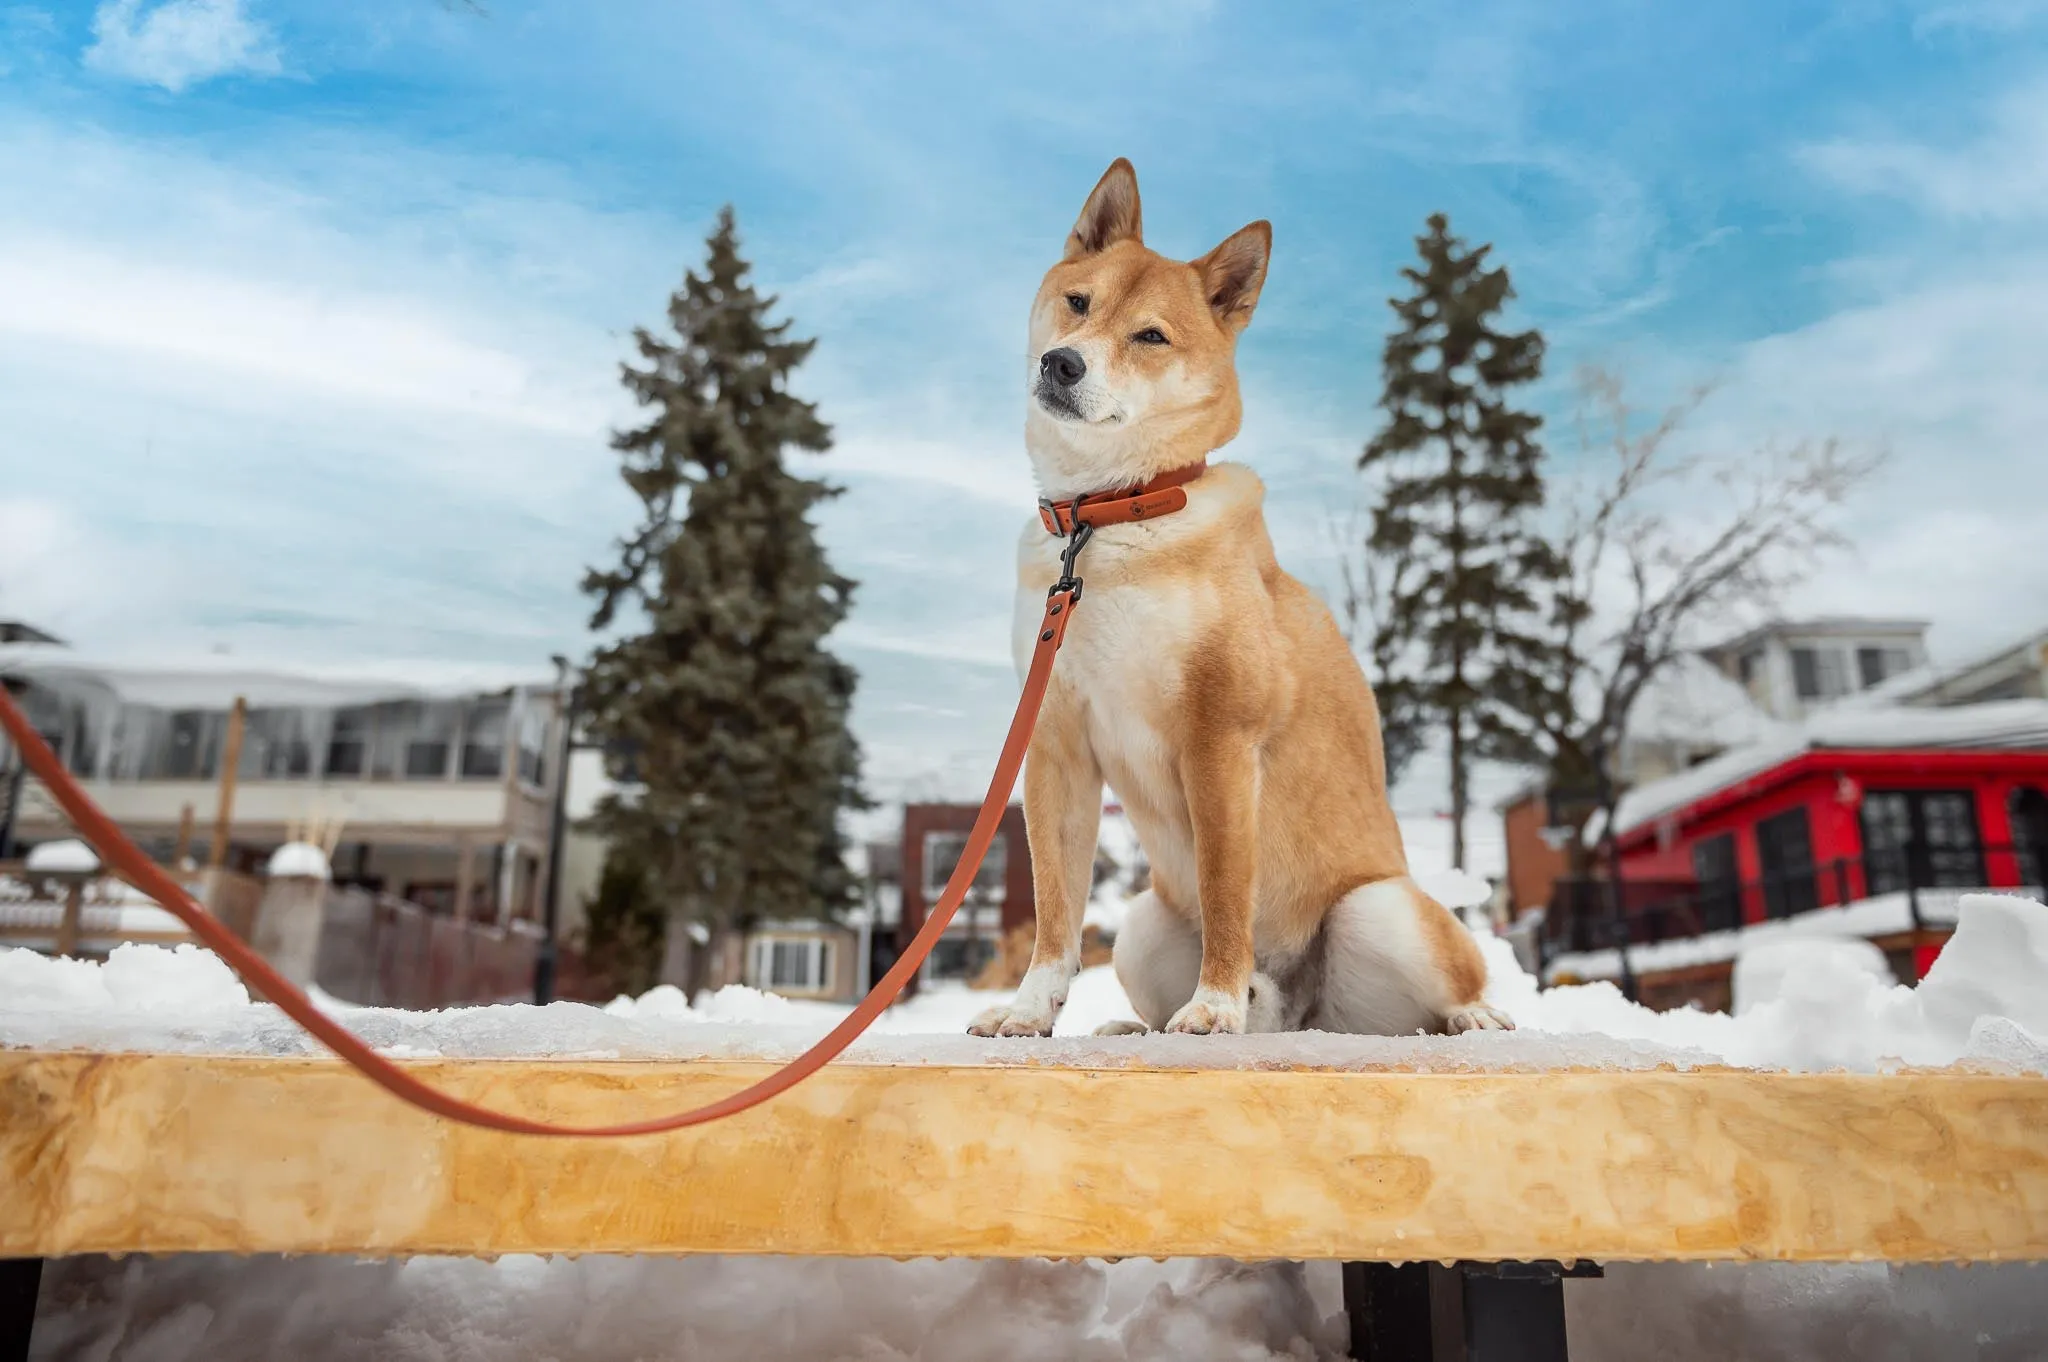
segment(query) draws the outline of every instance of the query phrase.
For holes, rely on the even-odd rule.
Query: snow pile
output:
[[[24,863],[25,869],[32,874],[60,874],[93,875],[99,872],[101,864],[97,856],[87,844],[78,840],[73,839],[41,844],[30,849]]]
[[[1770,941],[1744,950],[1735,960],[1731,981],[1733,1012],[1739,1017],[1763,1003],[1787,996],[1789,984],[1804,970],[1845,968],[1866,974],[1881,985],[1896,983],[1887,957],[1876,945],[1857,936]]]
[[[1686,1010],[1658,1014],[1628,1003],[1608,981],[1536,992],[1534,981],[1512,964],[1512,950],[1502,941],[1484,941],[1492,971],[1488,1000],[1504,1007],[1523,1025],[1550,1031],[1588,1030],[1697,1048],[1741,1066],[1813,1071],[1840,1068],[1869,1073],[1900,1064],[1940,1066],[1967,1060],[2048,1073],[2048,907],[2010,894],[1962,895],[1956,931],[1916,990],[1871,973],[1865,961],[1826,937],[1779,936],[1775,941],[1780,982],[1776,996],[1735,1016]]]
[[[1786,939],[1828,937],[1865,939],[1911,931],[1914,915],[1906,893],[1899,891],[1857,900],[1843,906],[1821,908],[1791,917],[1746,924],[1737,928],[1629,947],[1629,963],[1638,974],[1730,961],[1754,948]],[[1616,978],[1621,973],[1619,952],[1611,948],[1590,951],[1562,953],[1552,958],[1545,973],[1548,978]],[[1954,891],[1920,890],[1919,913],[1922,924],[1942,926],[1954,922],[1962,900],[1972,895]]]
[[[152,1019],[174,1026],[188,1019],[240,1014],[251,1007],[249,994],[230,969],[214,953],[189,944],[170,948],[124,944],[117,946],[103,964],[86,960],[49,957],[24,949],[0,950],[0,1015],[68,1017],[130,1015],[146,1026]],[[4,1024],[0,1024],[0,1045],[26,1043],[10,1037]]]
[[[1629,1002],[1608,982],[1541,990],[1501,937],[1479,938],[1489,967],[1488,1001],[1510,1012],[1520,1030],[1451,1037],[1381,1037],[1308,1034],[1231,1037],[1154,1036],[1095,1038],[1096,1026],[1133,1015],[1111,969],[1088,969],[1074,981],[1054,1039],[1030,1044],[968,1037],[964,1028],[993,996],[956,985],[931,987],[890,1011],[845,1057],[850,1062],[905,1064],[1026,1064],[1106,1067],[1397,1069],[1421,1071],[1534,1070],[1727,1063],[1769,1069],[1876,1071],[1895,1064],[1942,1065],[1968,1060],[2048,1072],[2048,908],[2010,895],[1966,895],[1956,933],[1918,990],[1889,983],[1829,940],[1782,942],[1775,995],[1735,1016],[1687,1010],[1658,1013]],[[574,1003],[478,1007],[429,1012],[345,1007],[350,1027],[389,1054],[459,1057],[572,1056],[589,1059],[790,1059],[846,1015],[841,1005],[790,1000],[735,985],[690,1003],[672,986],[598,1007]],[[0,1046],[282,1054],[318,1053],[316,1045],[273,1007],[255,1002],[217,959],[201,949],[122,945],[104,966],[0,950]]]
[[[331,879],[331,868],[327,856],[319,847],[303,842],[290,842],[282,845],[272,854],[267,867],[267,874],[273,878],[307,878],[325,881]]]

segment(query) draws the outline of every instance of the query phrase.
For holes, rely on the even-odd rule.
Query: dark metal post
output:
[[[1629,955],[1630,934],[1614,827],[1615,808],[1618,801],[1608,769],[1608,754],[1604,735],[1595,746],[1596,777],[1599,803],[1602,813],[1601,853],[1607,868],[1609,920],[1615,946],[1619,958],[1621,991],[1628,1000],[1637,1002],[1639,990]]]
[[[566,842],[566,805],[579,688],[570,685],[568,659],[558,655],[553,658],[557,671],[562,737],[557,749],[555,798],[551,819],[549,860],[543,907],[543,934],[537,949],[534,974],[534,998],[537,1005],[545,1006],[554,1000],[558,959],[559,899],[562,861]]]
[[[41,1258],[0,1258],[0,1362],[27,1362],[43,1266]]]
[[[8,780],[4,808],[0,808],[0,860],[11,859],[13,832],[23,794],[26,774],[26,760],[17,752]]]
[[[1834,864],[1837,884],[1837,906],[1846,906],[1851,900],[1850,884],[1847,861],[1843,858],[1837,857]]]
[[[13,835],[23,794],[27,769],[26,757],[12,744],[8,743],[13,759],[9,775],[4,809],[0,809],[0,860],[11,859]],[[25,684],[14,680],[0,680],[0,684],[9,696],[18,697],[25,693]]]
[[[1919,897],[1920,877],[1919,873],[1920,847],[1917,839],[1909,838],[1904,847],[1909,915],[1915,945],[1919,945],[1919,937],[1924,925]]]
[[[1344,1303],[1348,1315],[1351,1357],[1369,1362],[1433,1362],[1429,1265],[1349,1262],[1342,1265]]]
[[[1568,1362],[1563,1283],[1565,1277],[1599,1277],[1598,1265],[1582,1263],[1568,1269],[1555,1262],[1513,1263],[1467,1263],[1453,1265],[1346,1263],[1343,1268],[1345,1305],[1349,1315],[1351,1356],[1369,1362]]]

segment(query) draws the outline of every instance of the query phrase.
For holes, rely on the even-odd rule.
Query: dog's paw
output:
[[[1052,1035],[1055,1019],[1054,1010],[1033,1010],[1018,1004],[989,1008],[975,1018],[968,1028],[969,1034],[982,1037],[1046,1037]]]
[[[1143,1021],[1127,1020],[1117,1020],[1105,1023],[1094,1030],[1092,1034],[1097,1037],[1110,1037],[1149,1034],[1149,1029]]]
[[[1173,1016],[1165,1029],[1171,1033],[1194,1034],[1241,1034],[1246,1030],[1247,1010],[1245,1002],[1211,989],[1198,989],[1194,997]]]
[[[1505,1012],[1482,1004],[1475,1004],[1452,1013],[1446,1019],[1445,1026],[1448,1033],[1453,1035],[1471,1031],[1508,1031],[1516,1029],[1513,1021]]]

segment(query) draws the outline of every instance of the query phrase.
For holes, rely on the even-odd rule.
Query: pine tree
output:
[[[585,680],[592,732],[612,750],[630,752],[634,783],[628,796],[606,800],[595,817],[599,828],[645,869],[655,893],[670,908],[670,939],[682,938],[681,921],[701,923],[715,934],[743,930],[758,918],[827,917],[853,904],[855,884],[846,867],[839,812],[868,806],[859,785],[859,751],[847,725],[856,673],[824,648],[824,638],[846,616],[854,583],[830,569],[807,513],[838,490],[789,471],[785,451],[825,452],[830,430],[787,384],[815,342],[790,338],[790,323],[768,320],[776,300],[753,290],[729,207],[709,239],[702,272],[690,272],[667,306],[671,336],[635,330],[639,363],[622,365],[623,383],[649,414],[643,424],[614,433],[624,480],[643,505],[643,520],[619,545],[619,566],[587,573],[583,589],[597,601],[590,627],[609,631],[630,607],[644,628],[599,648]]]
[[[1532,517],[1545,501],[1538,416],[1510,405],[1511,391],[1540,377],[1544,346],[1538,331],[1501,331],[1498,316],[1514,295],[1506,268],[1488,268],[1489,245],[1469,250],[1438,213],[1416,242],[1422,263],[1402,270],[1413,292],[1389,302],[1400,323],[1386,341],[1383,363],[1385,426],[1363,451],[1359,467],[1379,474],[1380,499],[1373,512],[1366,552],[1403,568],[1376,624],[1372,653],[1384,663],[1377,685],[1448,735],[1454,862],[1462,868],[1471,766],[1480,756],[1505,755],[1512,731],[1503,721],[1499,697],[1538,652],[1538,586],[1560,570],[1553,549],[1533,531]]]
[[[597,889],[586,905],[582,947],[587,965],[604,979],[611,990],[637,996],[657,983],[667,924],[645,866],[637,861],[629,847],[616,844],[606,855]]]

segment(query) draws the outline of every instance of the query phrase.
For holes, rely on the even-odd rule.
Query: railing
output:
[[[1644,945],[1732,930],[1751,923],[1790,918],[1821,909],[1847,906],[1894,894],[1904,895],[1907,926],[1914,929],[1953,922],[1956,898],[1963,892],[1990,888],[2041,892],[2043,856],[2030,847],[2009,845],[1931,847],[1919,844],[1866,852],[1860,857],[1818,859],[1747,881],[1622,880],[1618,886],[1601,877],[1558,880],[1544,921],[1544,955],[1605,949],[1621,944]]]
[[[0,862],[0,945],[23,945],[68,956],[87,949],[97,954],[123,942],[167,944],[191,939],[184,927],[150,897],[111,874],[82,880],[29,871],[20,862]],[[203,870],[174,874],[181,886],[238,935],[249,936],[261,896],[261,883],[248,876],[224,870]]]

